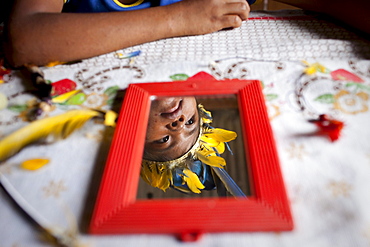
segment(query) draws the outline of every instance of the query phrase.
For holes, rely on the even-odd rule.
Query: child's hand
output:
[[[250,8],[248,4],[245,0],[183,0],[183,1],[173,4],[171,10],[171,28],[177,34],[176,36],[205,34],[221,30],[227,28],[233,28],[240,27],[243,21],[247,19],[249,14]]]
[[[132,46],[161,39],[181,36],[205,34],[218,31],[222,29],[239,27],[243,20],[247,19],[250,9],[248,3],[244,0],[185,0],[169,5],[130,11],[97,13],[61,13],[63,6],[63,0],[17,0],[9,22],[7,22],[7,33],[5,53],[10,64],[16,67],[27,64],[44,65],[51,62],[59,61],[66,62],[79,60],[99,55]],[[105,37],[103,42],[95,37]]]

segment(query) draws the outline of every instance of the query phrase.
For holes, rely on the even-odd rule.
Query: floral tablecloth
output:
[[[43,118],[61,113],[71,109],[91,108],[104,110],[115,109],[117,94],[131,83],[183,80],[199,72],[205,72],[219,79],[259,79],[262,83],[268,111],[274,133],[295,225],[292,232],[206,234],[196,243],[181,243],[173,236],[140,234],[136,235],[92,236],[83,231],[86,227],[94,202],[106,156],[114,129],[92,121],[66,139],[52,144],[41,144],[29,146],[0,165],[0,181],[3,187],[0,191],[0,246],[50,246],[50,242],[8,196],[4,189],[25,207],[30,208],[37,221],[56,228],[73,232],[81,246],[243,246],[370,246],[370,195],[367,190],[370,185],[370,109],[370,41],[319,16],[296,11],[277,12],[253,12],[249,20],[237,29],[199,36],[168,39],[137,46],[74,63],[41,68],[47,80],[56,88],[59,95],[74,91],[72,96],[61,102],[53,103],[52,108],[37,117]],[[0,138],[28,124],[26,115],[37,100],[29,90],[29,79],[21,71],[6,69],[3,65],[0,69]],[[328,135],[320,133],[317,126],[310,121],[323,114],[343,123],[339,138],[333,142]],[[48,164],[36,170],[24,169],[22,162],[38,158],[48,159]]]

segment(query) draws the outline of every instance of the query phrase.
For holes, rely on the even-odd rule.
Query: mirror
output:
[[[193,79],[181,82],[146,83],[130,84],[126,92],[102,177],[100,187],[90,225],[90,233],[97,234],[142,233],[159,233],[175,234],[183,237],[196,236],[205,232],[277,231],[285,231],[293,229],[293,222],[282,176],[273,134],[268,117],[264,98],[261,87],[261,82],[250,80],[233,80]],[[196,97],[199,101],[204,100],[204,104],[214,116],[213,125],[223,124],[216,119],[218,110],[211,108],[215,105],[213,98],[222,98],[229,100],[231,94],[237,102],[241,130],[236,139],[229,142],[232,146],[242,139],[243,145],[238,145],[243,151],[239,153],[236,147],[231,146],[235,154],[234,158],[239,160],[236,166],[237,176],[230,170],[230,174],[239,183],[238,175],[242,173],[249,179],[240,179],[247,183],[246,198],[233,198],[216,196],[181,199],[179,197],[147,199],[147,193],[143,193],[142,198],[138,198],[138,188],[149,117],[152,100],[164,97],[180,97],[189,96]],[[240,162],[239,156],[243,156],[244,162]],[[227,166],[232,166],[232,162],[228,162]],[[212,101],[207,105],[206,100]],[[245,186],[240,183],[240,187]]]
[[[226,163],[224,169],[230,177],[237,185],[246,196],[250,195],[250,188],[244,149],[238,104],[236,95],[221,95],[216,97],[212,96],[199,96],[195,97],[191,96],[181,97],[160,97],[151,100],[151,105],[144,149],[144,159],[149,160],[160,161],[173,160],[185,154],[195,143],[199,134],[200,119],[199,115],[202,110],[197,108],[200,106],[212,115],[212,122],[209,127],[236,132],[236,139],[226,143],[225,151],[220,155],[225,159]],[[144,199],[183,198],[195,198],[225,196],[234,196],[219,184],[219,192],[214,181],[219,177],[209,168],[204,170],[210,178],[206,183],[206,188],[202,189],[200,193],[188,192],[184,192],[172,187],[169,188],[164,191],[154,186],[142,179],[139,180],[137,199]],[[175,146],[172,141],[176,143],[176,145],[181,150],[178,154],[174,153]],[[203,172],[200,176],[203,183]]]

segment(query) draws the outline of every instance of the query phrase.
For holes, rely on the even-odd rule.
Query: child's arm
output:
[[[75,13],[61,13],[63,5],[63,0],[17,0],[7,26],[6,55],[10,64],[14,66],[21,66],[25,64],[45,65],[47,63],[55,61],[67,62],[86,58],[143,43],[170,37],[205,34],[231,27],[239,27],[242,21],[247,19],[249,12],[249,6],[245,0],[186,0],[170,5],[132,11],[101,13],[89,13],[85,14]]]
[[[356,0],[352,1],[346,0],[274,0],[276,1],[292,5],[302,9],[315,11],[320,12],[326,14],[351,26],[366,33],[370,34],[370,17],[369,13],[370,7],[370,0]]]

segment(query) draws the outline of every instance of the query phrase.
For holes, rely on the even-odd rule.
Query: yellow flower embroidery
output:
[[[334,97],[335,101],[334,104],[334,108],[348,114],[357,114],[362,112],[366,112],[368,111],[368,107],[367,102],[369,100],[369,96],[368,94],[363,92],[359,92],[355,94],[349,92],[345,90],[340,90]]]
[[[324,73],[328,73],[328,69],[324,66],[319,63],[315,63],[311,64],[310,63],[306,61],[302,61],[303,63],[306,67],[304,70],[304,73],[308,75],[312,75],[317,73],[318,72]]]
[[[267,103],[266,105],[269,119],[270,121],[272,120],[281,114],[279,106],[272,104]]]

